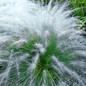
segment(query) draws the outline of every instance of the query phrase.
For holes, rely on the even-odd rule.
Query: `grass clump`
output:
[[[60,61],[64,63],[65,65],[70,66],[69,62],[70,64],[70,62],[75,59],[70,58],[70,52],[62,52],[57,46],[58,42],[57,42],[58,40],[56,35],[53,32],[49,34],[51,35],[47,37],[48,44],[45,48],[45,40],[43,40],[44,38],[40,36],[34,35],[36,36],[31,37],[31,39],[29,39],[27,43],[23,43],[20,47],[16,47],[16,45],[14,45],[8,48],[7,51],[13,50],[13,53],[17,53],[15,54],[14,54],[12,58],[14,60],[13,58],[15,58],[17,59],[16,62],[18,60],[20,61],[17,63],[14,61],[14,62],[10,71],[9,80],[8,85],[10,86],[14,86],[18,84],[19,86],[21,83],[21,86],[28,86],[28,84],[31,84],[31,86],[42,86],[44,83],[44,86],[49,86],[58,84],[58,82],[62,77],[52,66],[53,62],[51,58],[52,56],[56,56],[59,60]],[[35,45],[35,43],[42,44],[43,46],[46,50],[46,52],[42,53],[40,51]],[[29,55],[26,59],[20,60],[21,58],[19,56],[23,55],[24,53],[28,53]],[[37,54],[39,54],[38,60],[35,63],[34,62],[36,59],[35,59]],[[31,70],[33,66],[32,67],[33,62],[35,64],[35,66],[33,70],[31,72]],[[19,69],[17,70],[16,66],[14,65],[18,65]],[[20,59],[18,59],[16,58],[19,58]],[[1,67],[0,69],[2,70]],[[19,72],[19,76],[18,74]],[[21,53],[18,53],[19,52]]]

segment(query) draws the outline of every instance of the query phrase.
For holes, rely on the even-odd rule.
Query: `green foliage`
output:
[[[79,16],[84,17],[86,14],[86,1],[84,0],[71,0],[72,5],[75,10],[76,8],[75,12],[77,16]]]

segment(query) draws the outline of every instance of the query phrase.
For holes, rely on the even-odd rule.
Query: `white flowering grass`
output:
[[[86,43],[85,39],[82,34],[83,32],[79,30],[78,29],[78,25],[77,27],[78,20],[76,17],[70,16],[72,13],[72,9],[71,11],[68,7],[68,3],[60,4],[56,3],[53,7],[52,5],[52,1],[47,5],[49,6],[43,6],[40,4],[33,1],[25,0],[20,0],[22,1],[16,0],[1,0],[0,3],[0,86],[64,86],[85,86],[86,84],[85,78],[86,70],[85,66],[86,60],[86,53],[85,55],[86,49]]]
[[[68,58],[73,56],[70,55],[70,52],[63,52],[57,48],[57,38],[55,34],[56,33],[52,33],[49,37],[45,38],[48,40],[45,40],[44,41],[42,36],[42,39],[40,36],[34,35],[36,36],[28,40],[28,42],[24,43],[19,47],[18,45],[19,41],[15,43],[17,44],[13,45],[10,45],[14,43],[15,42],[8,43],[7,48],[6,46],[6,50],[10,53],[11,51],[11,56],[10,54],[7,56],[3,55],[2,59],[0,61],[2,62],[1,65],[1,69],[2,67],[1,72],[2,70],[5,71],[7,67],[8,69],[9,67],[7,65],[3,65],[5,64],[10,63],[9,75],[7,83],[8,85],[12,85],[12,84],[16,85],[16,83],[21,84],[24,86],[28,86],[28,84],[30,84],[34,86],[39,86],[37,85],[41,86],[42,84],[49,85],[47,86],[52,85],[56,85],[61,78],[60,73],[59,75],[60,71],[60,69],[58,73],[56,70],[55,68],[54,70],[54,65],[53,60],[54,60],[53,56],[55,56],[66,65],[70,67],[71,66],[73,65],[69,64],[72,61],[76,59],[74,58]],[[48,42],[48,45],[44,44],[46,43],[46,41]],[[5,58],[8,60],[3,60]],[[7,73],[9,72],[4,72]],[[63,75],[62,77],[64,77]],[[49,81],[48,79],[49,77]],[[4,82],[4,79],[3,80]]]

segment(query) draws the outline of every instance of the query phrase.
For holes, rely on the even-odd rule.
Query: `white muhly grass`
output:
[[[29,65],[31,65],[29,69],[28,68],[28,72],[33,72],[33,71],[36,67],[37,62],[39,58],[39,53],[37,53],[37,55],[33,57],[33,63]]]
[[[56,62],[57,67],[57,71],[59,66],[60,73],[61,71],[62,73],[67,72],[70,76],[71,74],[71,78],[72,77],[77,80],[78,80],[78,84],[79,82],[82,86],[86,86],[83,84],[83,82],[81,78],[78,74],[73,71],[69,69],[62,63],[54,56],[51,57],[54,62]]]
[[[39,49],[40,53],[43,54],[47,51],[46,50],[43,46],[42,44],[35,43],[35,45],[34,46]]]
[[[27,40],[25,40],[21,39],[17,41],[12,44],[11,46],[16,45],[18,47],[19,47],[25,43],[27,43]]]
[[[59,82],[58,86],[70,86],[68,85],[64,82]]]
[[[77,73],[75,69],[71,69],[65,65],[55,57],[53,57],[51,56],[52,61],[56,63],[54,65],[52,62],[52,67],[59,73],[62,78],[59,80],[62,80],[58,82],[58,86],[69,86],[71,85],[68,81],[69,78],[73,79],[71,80],[72,86],[85,86],[86,84],[86,80],[85,82],[86,77],[84,76],[86,72],[86,69],[82,68],[85,66],[85,62],[84,64],[83,61],[86,62],[86,58],[82,58],[85,57],[86,57],[86,39],[80,34],[84,33],[80,30],[76,30],[78,29],[77,25],[78,19],[75,17],[69,15],[72,14],[72,10],[69,10],[68,5],[68,3],[61,4],[57,4],[54,6],[52,6],[52,1],[47,5],[49,6],[43,6],[40,4],[33,1],[27,0],[0,0],[0,64],[4,63],[8,64],[7,65],[6,69],[2,72],[0,72],[0,86],[7,86],[4,84],[8,83],[9,84],[8,80],[10,73],[11,69],[15,66],[17,70],[17,75],[20,76],[20,72],[19,70],[21,61],[22,62],[27,62],[29,66],[28,67],[27,74],[31,73],[30,74],[30,79],[27,86],[35,86],[34,80],[36,80],[33,78],[37,78],[33,75],[33,71],[36,67],[36,66],[41,54],[43,55],[46,53],[46,49],[45,48],[47,45],[48,47],[48,42],[47,37],[50,35],[49,32],[54,31],[56,34],[58,40],[57,41],[57,47],[61,49],[62,51],[67,50],[72,50],[74,55],[75,53],[77,58],[77,59],[81,59],[82,64],[81,62],[80,65],[78,61],[70,63],[75,67],[78,68],[75,65],[79,64],[80,67],[79,70],[84,72],[79,72],[79,74]],[[27,41],[31,38],[30,34],[31,32],[34,36],[34,33],[41,36],[45,41],[46,39],[45,44],[40,44],[36,43],[35,46],[39,51],[40,52],[36,51],[36,56],[32,57],[33,58],[32,63],[28,63],[27,60],[30,56],[29,54],[19,51],[16,54],[13,50],[13,52],[7,52],[6,50],[6,46],[4,46],[12,40],[12,39],[16,38],[20,39],[18,41],[14,42],[13,43],[11,46],[15,45],[19,46],[16,48],[19,48],[22,44],[27,43]],[[43,80],[42,86],[46,86],[46,82],[47,83],[45,79],[47,76],[44,75]],[[52,82],[54,83],[49,82],[52,84],[49,86],[57,86],[56,83]],[[66,73],[69,74],[65,76],[68,78],[64,78],[64,74]],[[2,58],[6,55],[8,55],[8,58]],[[43,45],[45,45],[45,47],[44,47]],[[4,53],[1,52],[4,51]],[[17,82],[16,85],[17,86]],[[81,58],[78,58],[79,57]],[[73,81],[73,84],[72,82]]]

